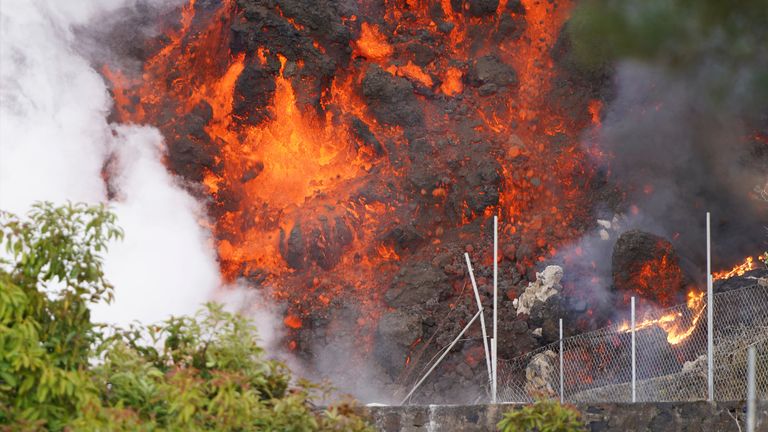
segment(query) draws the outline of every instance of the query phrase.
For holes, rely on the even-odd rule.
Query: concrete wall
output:
[[[703,432],[737,432],[746,430],[745,425],[744,402],[720,402],[713,404],[705,402],[682,402],[678,403],[596,404],[576,405],[587,424],[587,430],[594,432],[639,432],[644,431]],[[434,406],[383,407],[365,407],[364,411],[378,429],[383,432],[409,431],[448,431],[452,432],[491,431],[496,430],[495,425],[506,411],[521,407],[517,405]],[[758,405],[758,424],[757,431],[768,431],[768,401]]]

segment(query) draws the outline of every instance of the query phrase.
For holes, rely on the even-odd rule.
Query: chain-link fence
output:
[[[660,311],[643,314],[636,320],[636,401],[678,401],[707,399],[707,322],[706,297],[690,298],[689,303]],[[746,350],[751,344],[757,347],[757,397],[768,397],[768,290],[767,286],[755,285],[736,290],[715,294],[713,299],[714,369],[715,400],[744,400],[746,393]],[[631,348],[631,333],[627,325],[622,323],[562,340],[563,398],[570,402],[631,402],[632,363]],[[520,357],[498,363],[498,400],[502,402],[528,402],[542,396],[556,397],[560,396],[560,345],[559,341]]]

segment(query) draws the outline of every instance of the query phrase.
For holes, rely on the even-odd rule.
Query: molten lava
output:
[[[229,282],[240,278],[267,291],[287,307],[284,324],[293,334],[333,322],[333,309],[344,310],[364,341],[371,341],[380,315],[395,308],[383,300],[399,270],[484,239],[478,234],[494,214],[502,217],[500,244],[520,245],[511,259],[519,274],[556,254],[558,247],[581,236],[592,224],[592,189],[598,187],[591,155],[578,143],[584,129],[599,125],[602,103],[554,84],[563,73],[551,57],[572,4],[568,2],[502,1],[493,9],[462,1],[409,1],[359,2],[350,12],[331,2],[310,14],[292,8],[295,3],[246,1],[202,2],[189,0],[161,38],[149,40],[141,73],[104,66],[103,73],[112,83],[116,121],[154,124],[163,132],[168,146],[167,164],[187,187],[207,202],[223,277]],[[450,275],[450,262],[438,270]]]

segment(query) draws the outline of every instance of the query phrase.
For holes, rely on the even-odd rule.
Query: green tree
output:
[[[112,287],[104,278],[101,255],[110,241],[123,236],[112,213],[102,206],[91,207],[80,204],[56,207],[49,203],[35,204],[26,221],[6,212],[0,213],[0,245],[5,245],[6,257],[0,263],[0,430],[165,431],[368,431],[370,426],[345,403],[323,410],[313,409],[312,399],[322,389],[301,380],[293,386],[290,372],[282,363],[266,359],[258,342],[257,330],[247,318],[226,312],[219,305],[209,304],[193,317],[173,317],[160,324],[119,329],[92,323],[89,308],[94,302],[112,299]]]
[[[98,400],[98,391],[87,374],[93,345],[99,337],[98,328],[91,322],[89,304],[112,297],[112,288],[103,275],[101,252],[105,250],[109,241],[123,236],[115,224],[115,216],[102,206],[90,207],[80,204],[55,207],[48,202],[34,205],[26,222],[7,212],[0,213],[0,243],[5,245],[6,258],[0,261],[0,423],[13,424],[21,428],[48,427],[59,430],[74,417],[83,406]]]

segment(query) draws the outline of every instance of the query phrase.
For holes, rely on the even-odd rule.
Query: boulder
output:
[[[659,236],[638,230],[629,230],[620,235],[613,249],[611,266],[614,287],[623,295],[623,300],[627,301],[629,296],[637,295],[643,300],[652,302],[659,306],[666,307],[681,303],[685,300],[685,282],[677,253],[669,241]]]

